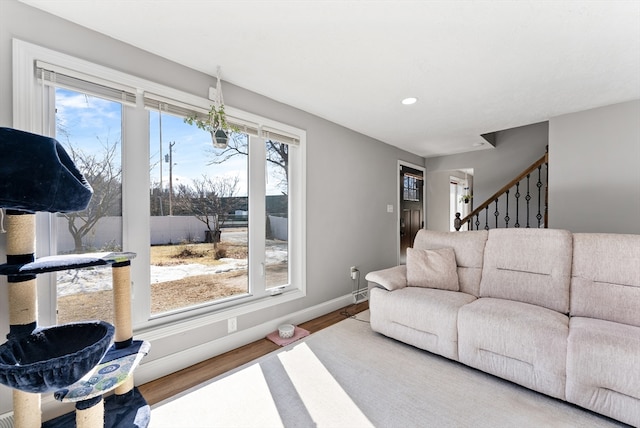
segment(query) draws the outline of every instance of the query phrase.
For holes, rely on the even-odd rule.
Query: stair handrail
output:
[[[496,192],[484,202],[465,217],[460,220],[460,213],[455,213],[454,226],[457,232],[462,226],[462,225],[470,221],[473,217],[477,215],[509,190],[519,182],[541,166],[546,163],[548,163],[548,150],[543,156],[526,169],[520,174]],[[545,211],[545,225],[546,223],[546,209]]]

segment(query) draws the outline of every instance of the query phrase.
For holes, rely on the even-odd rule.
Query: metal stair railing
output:
[[[466,224],[468,230],[479,230],[482,224],[481,217],[484,221],[483,229],[489,230],[491,222],[494,228],[504,227],[508,228],[511,220],[510,211],[510,200],[512,209],[515,209],[515,217],[513,227],[517,228],[522,227],[528,228],[533,227],[548,227],[548,152],[477,207],[462,219],[460,213],[455,213],[454,226],[457,232]],[[521,213],[521,199],[525,199],[523,208],[525,212]],[[535,221],[531,213],[532,206],[535,210]],[[489,213],[491,204],[495,207],[493,213]],[[535,180],[535,189],[532,189],[532,180]],[[495,218],[490,220],[491,215]],[[521,225],[522,220],[525,224]]]

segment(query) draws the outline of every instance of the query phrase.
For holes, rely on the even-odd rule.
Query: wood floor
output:
[[[177,372],[139,386],[139,390],[149,405],[153,405],[210,379],[278,349],[278,345],[264,338],[197,364]],[[301,327],[313,333],[336,323],[367,309],[368,309],[368,301],[366,301],[337,310],[299,325]]]

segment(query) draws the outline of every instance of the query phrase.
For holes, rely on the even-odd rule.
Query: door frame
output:
[[[401,174],[400,174],[402,166],[404,166],[421,171],[423,176],[424,184],[422,188],[422,210],[423,216],[422,220],[425,225],[427,224],[426,219],[426,170],[425,166],[421,166],[413,163],[401,160],[398,160],[396,170],[396,189],[397,193],[396,200],[397,205],[396,214],[396,230],[395,234],[396,238],[396,265],[400,265],[401,259],[401,247],[400,228],[402,212],[401,209],[401,201],[402,195],[400,190],[402,186],[401,179]]]

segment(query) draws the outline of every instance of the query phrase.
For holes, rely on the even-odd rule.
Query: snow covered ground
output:
[[[107,290],[112,289],[112,279],[111,268],[88,268],[61,272],[57,272],[57,288],[59,297],[79,293]],[[223,258],[218,265],[212,266],[194,263],[169,266],[150,266],[150,280],[152,284],[157,283],[176,280],[191,276],[222,273],[237,270],[245,270],[247,266],[247,259],[237,259]],[[287,243],[269,241],[266,250],[266,265],[286,262],[288,258]]]

